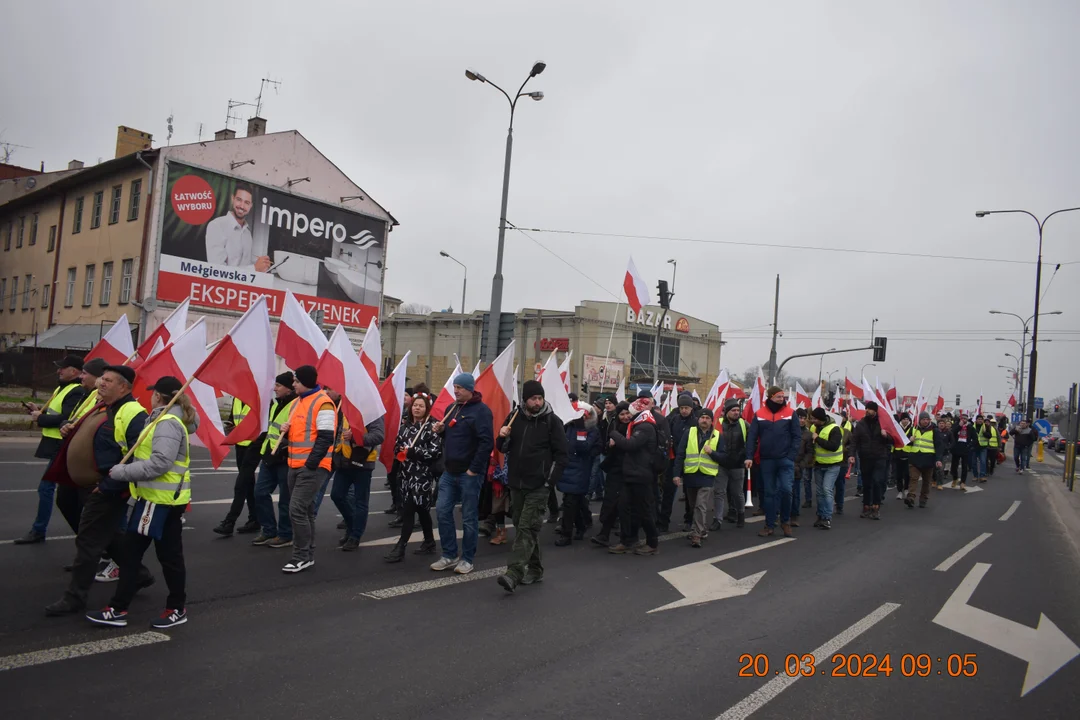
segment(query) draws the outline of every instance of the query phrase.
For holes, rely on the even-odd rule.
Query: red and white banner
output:
[[[408,358],[411,351],[407,351],[402,359],[392,372],[383,382],[379,390],[382,402],[385,409],[384,421],[385,431],[385,439],[380,448],[379,459],[389,473],[391,471],[395,457],[396,438],[402,421]]]
[[[326,349],[316,364],[320,385],[327,386],[338,392],[342,398],[341,407],[343,415],[355,432],[382,416],[386,412],[378,388],[365,370],[350,341],[343,326],[339,324],[332,335]]]
[[[148,359],[153,351],[156,342],[159,338],[164,345],[168,345],[173,339],[183,333],[187,326],[188,311],[190,302],[185,300],[173,310],[163,322],[149,334],[136,351],[142,361]]]
[[[1014,407],[1016,406],[1017,402],[1016,398],[1014,393],[1009,396],[1008,405]]]
[[[845,383],[846,393],[860,400],[863,400],[864,394],[862,389],[848,378],[845,376]]]
[[[563,362],[558,369],[558,373],[564,386],[566,394],[570,392],[570,363],[572,355],[572,349],[566,356]]]
[[[635,314],[640,313],[643,306],[650,304],[651,300],[649,293],[648,286],[638,271],[633,261],[632,257],[630,257],[624,279],[623,286],[627,299],[627,304],[634,310]]]
[[[85,362],[95,358],[102,358],[108,365],[124,365],[136,353],[131,338],[131,331],[127,315],[123,313],[83,359]]]
[[[743,414],[743,418],[747,423],[751,422],[758,411],[762,406],[767,398],[765,398],[766,389],[764,378],[759,367],[757,377],[748,402],[744,404]]]
[[[512,405],[512,400],[515,394],[513,387],[513,363],[515,348],[515,341],[511,341],[505,350],[475,380],[475,390],[481,393],[483,402],[489,407],[493,416],[493,432],[497,435],[501,424],[509,415]]]
[[[722,412],[723,407],[728,391],[730,385],[728,373],[725,368],[722,367],[713,385],[706,396],[703,406],[711,410],[717,415]]]
[[[438,395],[434,400],[431,410],[431,417],[435,420],[442,420],[447,410],[456,400],[453,388],[453,380],[463,372],[459,361]]]
[[[799,382],[797,380],[795,389],[796,401],[796,409],[800,408],[811,408],[811,397],[806,392]]]
[[[316,366],[327,346],[327,339],[323,332],[301,305],[291,291],[285,290],[284,305],[275,346],[275,353],[284,359],[286,366],[293,369],[306,365]]]
[[[376,318],[372,317],[362,342],[359,355],[362,363],[374,382],[378,385],[380,370],[382,363],[381,336]]]
[[[554,353],[547,361],[540,382],[544,390],[545,399],[551,406],[554,413],[564,424],[581,417],[583,413],[574,407],[560,378],[558,368],[555,363]]]
[[[864,397],[865,401],[875,401],[879,407],[877,414],[880,426],[888,435],[892,441],[895,448],[899,449],[908,445],[910,441],[903,429],[895,419],[892,413],[887,410],[888,404],[885,399],[875,392],[864,378],[863,383]]]

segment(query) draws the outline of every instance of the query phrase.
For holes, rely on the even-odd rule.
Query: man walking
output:
[[[296,369],[294,383],[297,396],[287,424],[281,429],[288,442],[288,487],[290,496],[289,515],[293,532],[292,559],[281,568],[284,573],[298,573],[314,566],[315,496],[328,481],[332,465],[331,451],[336,430],[336,407],[330,397],[319,385],[316,367],[305,365]]]
[[[1014,460],[1017,474],[1021,473],[1025,470],[1029,469],[1031,450],[1035,440],[1035,434],[1025,419],[1021,419],[1016,429],[1010,433],[1014,441]]]
[[[709,519],[712,514],[714,487],[720,468],[719,461],[725,457],[717,449],[720,443],[720,433],[713,428],[713,412],[708,409],[702,409],[696,427],[687,428],[676,443],[676,455],[673,471],[673,483],[678,487],[684,487],[694,512],[689,539],[692,547],[701,548],[703,539],[707,536]]]
[[[542,580],[544,572],[538,538],[548,497],[548,488],[560,478],[568,460],[567,439],[563,424],[546,401],[541,382],[531,380],[524,383],[522,393],[524,405],[511,413],[501,426],[496,448],[507,455],[507,483],[510,489],[512,513],[515,535],[506,573],[497,578],[498,584],[512,594],[519,584],[528,585]],[[582,508],[568,504],[563,507],[564,515],[568,513],[572,516],[563,520],[566,541],[570,540],[570,528]],[[591,452],[587,462],[591,468]]]
[[[292,528],[289,516],[290,499],[288,485],[287,463],[284,457],[288,445],[282,439],[282,427],[288,420],[296,394],[293,386],[295,378],[292,372],[286,371],[276,377],[274,388],[275,397],[270,407],[268,429],[258,444],[261,462],[255,488],[256,513],[262,530],[252,541],[252,545],[276,548],[292,547]],[[272,496],[274,491],[278,492],[278,511],[275,515]]]
[[[793,484],[791,519],[791,527],[799,527],[800,508],[812,508],[812,498],[814,446],[812,433],[808,426],[808,414],[805,408],[798,408],[795,412],[802,433],[802,437],[795,461],[795,472]],[[800,504],[800,490],[802,490],[805,502]]]
[[[453,381],[456,402],[448,409],[443,419],[433,425],[433,430],[443,437],[443,454],[445,470],[439,480],[438,489],[437,512],[442,557],[430,566],[433,571],[453,570],[459,574],[466,574],[472,571],[478,539],[478,516],[480,491],[487,473],[491,453],[494,448],[493,420],[491,411],[482,401],[482,394],[475,391],[475,380],[470,373],[460,373]],[[458,557],[454,507],[459,502],[462,507],[462,556]]]
[[[87,394],[71,414],[67,422],[60,427],[60,434],[66,439],[80,419],[92,411],[98,404],[97,382],[104,372],[107,365],[103,358],[94,358],[85,362],[80,377],[80,384]],[[63,516],[73,532],[77,534],[83,505],[93,488],[76,487],[74,484],[56,483],[56,506]]]
[[[717,447],[720,457],[718,462],[719,468],[717,478],[713,487],[714,497],[714,519],[708,528],[712,531],[720,531],[725,513],[725,499],[729,502],[730,508],[735,514],[736,528],[742,528],[745,524],[745,488],[743,460],[745,455],[748,425],[742,418],[738,400],[730,399],[724,403],[724,414],[721,421],[716,426],[720,434],[720,441]]]
[[[694,408],[692,395],[684,392],[678,396],[678,408],[666,417],[672,445],[674,452],[668,454],[673,456],[668,465],[666,474],[661,479],[661,492],[660,505],[657,521],[657,532],[666,533],[669,527],[675,498],[677,493],[677,487],[673,480],[677,476],[676,467],[677,462],[675,458],[679,448],[679,444],[688,431],[697,425],[697,414]],[[687,508],[692,510],[693,504],[692,500],[687,503]],[[684,488],[684,497],[689,497],[687,493]]]
[[[837,478],[842,468],[844,458],[842,429],[831,420],[823,408],[815,408],[812,413],[814,428],[812,432],[815,456],[815,483],[817,494],[817,511],[818,519],[813,526],[826,530],[831,529],[831,519],[833,511],[833,496]],[[785,535],[791,534],[785,529]]]
[[[977,444],[974,434],[974,428],[969,422],[967,417],[961,414],[952,429],[952,446],[951,487],[955,489],[959,486],[961,490],[966,491],[966,479],[968,475],[970,463],[974,453],[974,448]]]
[[[256,472],[260,461],[260,457],[258,441],[242,441],[235,444],[235,454],[238,471],[233,490],[234,494],[230,507],[224,519],[213,529],[214,533],[225,536],[231,536],[235,530],[238,534],[246,534],[259,531],[260,525],[256,518],[255,497]],[[245,419],[251,409],[237,398],[233,398],[230,410],[230,416],[225,428],[226,434]],[[248,510],[248,521],[238,529],[234,527],[243,510],[246,502]]]
[[[379,453],[379,449],[385,438],[385,419],[380,416],[357,432],[351,428],[340,407],[340,394],[328,387],[327,392],[333,401],[339,405],[332,461],[334,472],[331,499],[341,514],[346,526],[345,531],[338,544],[343,552],[358,551],[360,541],[366,529],[368,517],[372,475]]]
[[[881,427],[877,402],[868,401],[865,406],[865,416],[855,427],[852,434],[850,454],[848,461],[849,468],[857,462],[861,468],[863,488],[863,511],[860,518],[879,520],[880,505],[883,499],[887,478],[889,457],[892,450],[892,442],[885,430]]]
[[[792,486],[794,479],[794,464],[802,437],[801,429],[792,409],[788,406],[783,389],[773,385],[767,392],[767,399],[754,416],[747,436],[745,467],[749,470],[753,465],[755,450],[759,450],[765,515],[765,527],[757,534],[762,537],[772,536],[775,532],[778,515],[785,536],[791,536],[790,521]]]
[[[905,502],[908,508],[914,508],[916,487],[921,477],[921,484],[919,488],[919,508],[925,508],[928,502],[929,490],[933,481],[935,469],[942,468],[943,443],[941,435],[928,412],[924,411],[919,414],[917,425],[913,427],[910,435],[912,442],[905,448],[909,457],[909,471],[910,481]]]

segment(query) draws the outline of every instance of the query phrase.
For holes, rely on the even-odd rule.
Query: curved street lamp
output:
[[[459,326],[458,360],[461,361],[462,355],[464,333],[465,311],[465,304],[467,280],[467,268],[463,263],[444,251],[440,251],[440,256],[447,258],[456,263],[463,268],[464,274],[463,278],[462,299],[460,310],[461,315]]]

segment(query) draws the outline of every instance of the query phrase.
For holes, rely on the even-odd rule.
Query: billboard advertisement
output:
[[[379,315],[386,225],[383,221],[281,191],[179,163],[169,163],[160,244],[158,299],[179,302],[190,297],[192,305],[244,312],[259,295],[266,295],[271,314],[280,314],[286,289],[291,290],[308,310],[322,310],[325,324],[366,329],[371,317]]]
[[[614,389],[619,387],[625,374],[625,361],[614,358],[606,358],[601,356],[585,355],[583,372],[585,381],[589,386],[598,388],[602,386],[606,388]]]

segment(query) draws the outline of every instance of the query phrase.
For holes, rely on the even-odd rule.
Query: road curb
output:
[[[1064,529],[1064,533],[1078,562],[1080,562],[1080,493],[1068,491],[1062,481],[1061,472],[1054,472],[1053,464],[1043,463],[1052,474],[1041,472],[1037,473],[1038,481],[1036,485],[1044,495],[1045,505],[1050,515],[1056,518]]]

